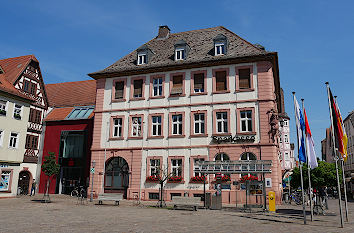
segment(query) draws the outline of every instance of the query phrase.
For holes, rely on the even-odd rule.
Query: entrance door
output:
[[[29,190],[29,186],[30,180],[31,177],[29,172],[27,171],[21,171],[19,175],[19,178],[18,185],[21,189],[22,190],[24,195],[27,195]]]
[[[108,161],[106,162],[105,175],[105,192],[110,192],[123,193],[124,198],[127,198],[127,191],[129,184],[129,168],[128,164],[124,158],[120,157],[113,157]]]
[[[84,180],[82,180],[82,168],[80,167],[62,167],[60,176],[61,178],[61,190],[58,191],[62,194],[70,194],[73,189],[78,186],[84,186],[86,185]]]

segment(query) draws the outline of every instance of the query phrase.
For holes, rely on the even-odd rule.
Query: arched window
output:
[[[215,156],[215,161],[226,161],[230,160],[229,156],[225,153],[220,153]]]
[[[250,152],[243,152],[245,153],[241,154],[240,159],[243,160],[257,160],[256,156],[252,153]]]
[[[129,168],[128,164],[124,158],[120,157],[115,157],[106,162],[105,175],[105,190],[122,190],[126,189],[129,185]]]

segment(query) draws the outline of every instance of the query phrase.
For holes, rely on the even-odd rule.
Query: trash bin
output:
[[[215,210],[221,210],[222,208],[222,196],[220,195],[215,195],[215,194],[211,196],[211,205],[210,209]]]
[[[205,207],[208,209],[210,209],[211,205],[211,193],[209,192],[208,191],[205,195]]]

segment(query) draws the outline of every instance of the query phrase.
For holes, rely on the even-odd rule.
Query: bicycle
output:
[[[87,196],[87,192],[86,189],[82,186],[78,186],[76,187],[75,187],[73,191],[70,193],[71,197],[77,197],[78,201],[80,200],[82,204],[85,198],[86,200]]]
[[[302,203],[302,198],[301,194],[300,194],[297,192],[293,192],[290,196],[290,205],[292,200],[293,201],[298,205],[301,205]]]

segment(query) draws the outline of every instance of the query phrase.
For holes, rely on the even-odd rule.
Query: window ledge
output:
[[[149,99],[161,99],[165,98],[165,96],[150,96]]]
[[[208,137],[208,135],[206,134],[192,134],[191,133],[190,138],[195,137]]]
[[[185,182],[183,178],[181,181],[171,181],[167,180],[167,183],[175,183],[184,184]]]
[[[138,137],[130,136],[129,135],[128,139],[143,139],[143,137],[141,136]]]
[[[116,140],[124,140],[124,137],[110,137],[109,140],[115,141]]]
[[[149,139],[162,139],[165,137],[162,135],[160,136],[152,136],[146,137]]]
[[[225,90],[223,91],[214,91],[211,93],[216,94],[221,94],[230,93],[230,90]]]
[[[230,136],[233,134],[229,133],[213,133],[212,136]]]
[[[126,101],[125,97],[124,99],[113,99],[112,102],[125,102]]]
[[[169,135],[168,138],[183,138],[186,136],[184,135]]]
[[[145,100],[145,99],[146,98],[142,97],[135,98],[134,97],[130,99],[130,101],[134,101]]]
[[[245,89],[238,89],[234,92],[236,93],[245,92],[252,92],[256,89],[252,88],[249,88]]]
[[[191,93],[190,96],[195,96],[206,95],[209,93],[205,92],[201,92],[199,93]]]
[[[169,98],[181,97],[185,97],[187,95],[183,94],[170,94]]]
[[[252,131],[250,132],[237,132],[238,135],[256,135],[256,132]]]

